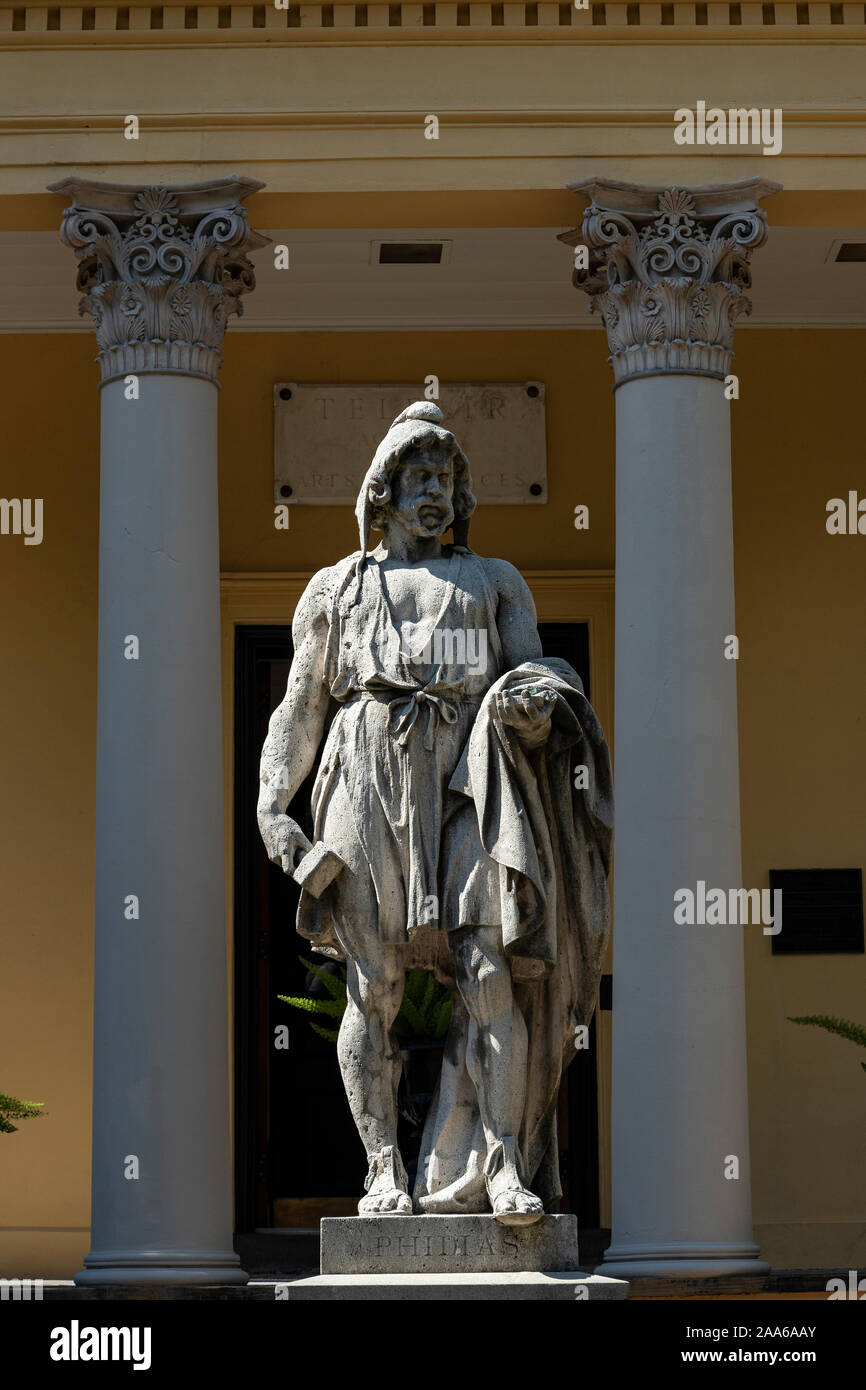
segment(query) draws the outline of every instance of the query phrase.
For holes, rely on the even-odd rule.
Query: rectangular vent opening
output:
[[[379,248],[379,264],[429,265],[440,264],[442,260],[443,244],[427,242],[411,243],[382,243]]]
[[[864,934],[862,874],[860,869],[814,869],[810,870],[770,870],[770,890],[782,891],[781,931],[771,936],[773,955],[853,953],[864,953]]]
[[[862,242],[844,242],[840,245],[834,258],[836,262],[866,262],[866,241]]]

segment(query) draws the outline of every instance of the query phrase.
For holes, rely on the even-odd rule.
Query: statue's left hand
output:
[[[519,690],[504,690],[497,693],[496,698],[497,713],[502,723],[514,728],[524,741],[534,746],[544,741],[549,731],[549,722],[557,700],[556,693],[539,685]]]

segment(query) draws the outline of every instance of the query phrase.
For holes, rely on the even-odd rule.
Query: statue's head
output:
[[[472,492],[469,464],[454,435],[442,426],[442,412],[434,402],[420,401],[410,406],[396,418],[379,446],[360,490],[356,510],[360,533],[362,559],[367,550],[370,530],[387,530],[392,518],[399,517],[402,528],[419,537],[439,536],[453,525],[455,543],[465,544],[469,519],[476,505]]]

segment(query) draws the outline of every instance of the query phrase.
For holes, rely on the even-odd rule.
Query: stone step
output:
[[[588,1276],[578,1272],[530,1272],[493,1273],[324,1275],[295,1281],[286,1287],[289,1301],[309,1301],[329,1299],[386,1300],[550,1300],[574,1302],[624,1300],[628,1298],[628,1282],[597,1276]]]

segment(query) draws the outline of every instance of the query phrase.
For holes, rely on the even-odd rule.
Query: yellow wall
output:
[[[863,332],[760,332],[739,334],[736,357],[744,394],[734,406],[734,494],[739,678],[740,756],[744,884],[767,887],[769,868],[864,867],[866,812],[866,644],[864,640],[866,536],[828,536],[825,503],[857,487],[866,496],[861,423]],[[816,1029],[790,1024],[786,1017],[815,1013],[841,1016],[866,1024],[866,956],[774,956],[760,929],[746,928],[754,1219],[765,1256],[779,1266],[861,1266],[866,1260],[866,1077],[860,1067],[863,1050]]]
[[[0,1139],[0,1274],[73,1273],[87,1249],[94,782],[98,404],[91,335],[0,337],[0,376],[5,394],[3,494],[45,498],[45,541],[40,548],[0,536],[0,586],[4,595],[0,726],[6,730],[1,867],[7,966],[0,981],[0,1089],[46,1103],[47,1115]],[[769,867],[862,866],[866,797],[862,598],[866,576],[866,538],[826,537],[823,506],[862,477],[858,417],[863,334],[739,331],[741,398],[733,408],[744,883],[763,887]],[[584,333],[228,334],[222,380],[220,458],[222,562],[225,571],[304,571],[329,562],[357,546],[349,510],[296,508],[288,533],[273,530],[272,384],[276,380],[335,381],[452,379],[542,379],[547,385],[550,502],[543,508],[483,508],[473,521],[472,545],[529,569],[609,569],[613,563],[613,401],[604,338],[598,329]],[[857,1154],[866,1081],[852,1045],[784,1022],[786,1013],[829,1012],[865,1020],[866,957],[771,958],[769,938],[746,929],[755,1220],[767,1257],[780,1265],[855,1264],[866,1240],[863,1153]],[[571,519],[577,501],[590,505],[591,530],[576,533]]]
[[[235,335],[226,339],[220,442],[222,565],[225,570],[310,570],[359,548],[357,526],[351,508],[292,508],[289,532],[276,532],[273,525],[273,382],[280,380],[335,382],[417,381],[420,397],[425,376],[432,372],[445,381],[540,379],[546,383],[549,461],[549,503],[544,507],[480,507],[472,521],[472,544],[480,553],[503,554],[523,568],[605,569],[613,567],[613,411],[610,375],[601,333],[599,334],[470,332]],[[590,506],[590,531],[574,530],[574,505]]]
[[[44,543],[26,548],[21,537],[0,535],[0,727],[3,731],[0,813],[0,894],[3,967],[0,973],[0,1091],[46,1104],[46,1117],[21,1122],[18,1133],[0,1136],[0,1276],[64,1275],[77,1268],[88,1246],[91,1070],[98,504],[98,435],[92,343],[87,337],[0,336],[0,379],[3,399],[2,496],[44,498]]]

